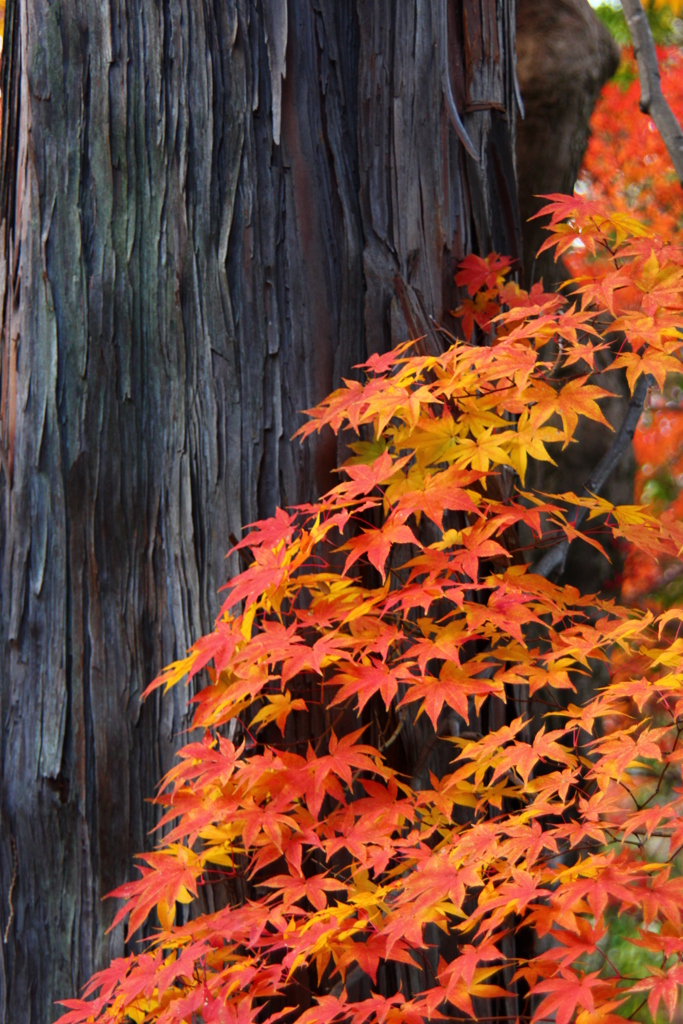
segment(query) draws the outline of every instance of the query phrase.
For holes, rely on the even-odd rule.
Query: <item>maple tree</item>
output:
[[[640,83],[631,45],[623,47],[621,68],[613,80],[604,87],[591,119],[591,135],[577,185],[578,193],[634,216],[657,233],[679,242],[683,236],[683,192],[664,142],[650,116],[644,116],[639,109]],[[671,374],[663,391],[653,393],[633,439],[636,462],[635,500],[651,503],[658,513],[670,508],[679,518],[683,510],[680,429],[680,374]],[[659,562],[647,554],[632,548],[627,555],[621,593],[630,601],[638,600],[655,609],[666,608],[681,597],[676,561]],[[657,50],[663,92],[679,122],[683,119],[683,52],[677,45],[658,45]],[[580,249],[566,254],[565,260],[572,274],[602,274],[604,269],[597,266],[605,257],[599,249],[593,254]],[[653,0],[646,7],[661,37],[665,39],[674,17],[682,14],[682,4]],[[605,12],[611,25],[614,18],[624,17],[617,11]],[[620,301],[627,304],[631,293],[624,290]],[[624,21],[622,39],[630,39]]]
[[[576,243],[608,252],[604,274],[581,281],[571,301],[535,285],[528,293],[513,281],[509,259],[467,257],[456,278],[467,294],[458,312],[465,337],[439,356],[423,352],[419,340],[367,361],[365,383],[351,381],[311,412],[301,434],[328,428],[345,436],[351,451],[338,483],[320,501],[260,521],[236,546],[247,565],[229,584],[217,626],[151,685],[168,688],[204,672],[209,677],[193,698],[197,731],[159,788],[163,835],[156,851],[141,858],[140,877],[117,890],[130,935],[155,911],[160,927],[148,945],[93,977],[81,999],[67,1001],[61,1021],[250,1022],[286,1018],[309,1024],[419,1021],[452,1013],[487,1017],[487,999],[511,1016],[605,1024],[647,1008],[673,1015],[683,977],[683,880],[676,867],[683,840],[681,772],[683,721],[681,612],[633,609],[551,580],[548,557],[581,535],[600,546],[590,527],[596,522],[655,559],[676,559],[683,547],[683,523],[642,506],[614,507],[589,488],[552,498],[524,490],[528,460],[551,460],[553,447],[571,445],[578,417],[603,421],[595,353],[611,345],[627,375],[638,416],[651,380],[661,385],[679,357],[683,247],[663,240],[625,214],[584,198],[549,196],[550,244],[560,255]],[[404,775],[397,753],[403,734],[427,717],[435,741],[450,746],[452,765],[425,785]],[[197,904],[202,889],[219,877],[248,881],[255,896],[176,921],[178,906]],[[602,940],[614,914],[637,918],[630,943],[642,953],[627,970],[612,960]],[[584,703],[574,703],[577,682],[601,665],[609,674],[608,683]],[[508,940],[521,927],[544,942],[522,959]],[[370,991],[353,997],[359,977],[368,979]]]

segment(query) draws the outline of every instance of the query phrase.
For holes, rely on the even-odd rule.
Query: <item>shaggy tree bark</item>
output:
[[[53,999],[75,993],[92,971],[122,951],[122,931],[105,934],[113,911],[102,895],[131,876],[132,854],[148,845],[154,814],[147,803],[187,721],[184,692],[140,703],[144,684],[213,622],[231,534],[281,505],[311,498],[328,485],[338,452],[328,436],[304,446],[289,442],[302,410],[322,398],[356,362],[416,331],[441,344],[430,317],[449,325],[455,263],[468,251],[521,253],[513,160],[515,131],[514,0],[167,0],[61,0],[9,0],[6,18],[0,182],[0,451],[0,615],[1,823],[0,850],[0,1022],[42,1024],[54,1018]]]

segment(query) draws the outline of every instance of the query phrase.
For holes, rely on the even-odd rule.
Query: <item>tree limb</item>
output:
[[[661,135],[672,161],[679,180],[683,186],[683,131],[662,92],[660,75],[654,42],[646,13],[639,0],[622,0],[622,7],[631,35],[638,64],[641,92],[640,107],[643,112],[650,115]]]
[[[638,422],[641,415],[648,390],[654,382],[649,375],[641,375],[628,405],[625,417],[610,447],[583,486],[583,491],[590,495],[598,494],[618,464],[632,440]],[[552,547],[542,556],[534,567],[533,572],[546,578],[557,569],[563,572],[570,545],[566,538]],[[579,530],[588,516],[589,509],[578,507],[572,525]]]

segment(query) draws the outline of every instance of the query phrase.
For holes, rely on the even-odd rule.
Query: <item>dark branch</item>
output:
[[[648,390],[654,382],[649,375],[642,375],[639,379],[633,394],[628,404],[626,415],[610,447],[583,486],[583,492],[588,495],[595,495],[599,493],[620,461],[632,440],[639,419],[641,415]],[[547,578],[556,570],[563,571],[569,549],[569,541],[565,539],[552,547],[542,556],[534,567],[533,572]],[[588,516],[589,509],[578,507],[572,525],[579,530]]]
[[[672,161],[679,180],[683,186],[683,132],[661,89],[661,81],[654,42],[646,13],[639,0],[622,0],[622,7],[631,35],[638,64],[641,92],[640,106],[642,111],[650,115],[662,137]]]
[[[654,381],[650,375],[642,375],[639,379],[633,394],[628,404],[625,417],[610,447],[596,467],[593,473],[584,485],[584,489],[591,494],[598,494],[618,464],[633,438],[637,424],[640,418],[649,388],[653,386]],[[589,513],[584,508],[580,517],[582,523]]]

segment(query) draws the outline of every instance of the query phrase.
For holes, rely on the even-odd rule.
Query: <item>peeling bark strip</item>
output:
[[[132,854],[150,845],[154,814],[147,803],[188,722],[182,692],[140,705],[139,694],[156,672],[213,623],[230,535],[280,505],[311,499],[329,484],[337,450],[327,437],[304,446],[289,443],[303,409],[316,403],[369,354],[405,338],[408,329],[392,282],[399,277],[409,308],[448,324],[455,264],[468,251],[519,253],[514,166],[514,0],[448,0],[445,59],[438,47],[440,4],[411,0],[123,0],[8,0],[2,80],[4,100],[0,184],[0,411],[1,717],[0,893],[7,894],[14,872],[10,835],[16,838],[18,868],[11,921],[6,900],[0,901],[0,931],[9,935],[0,952],[0,1022],[42,1024],[54,1019],[53,999],[75,993],[94,969],[122,951],[122,931],[104,935],[114,909],[100,897],[133,874]],[[449,118],[444,95],[444,59],[458,112],[480,161],[467,157]],[[424,740],[416,731],[407,737],[417,765]]]

